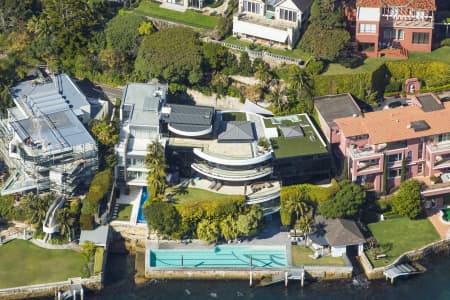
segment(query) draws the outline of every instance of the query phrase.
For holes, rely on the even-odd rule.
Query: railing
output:
[[[258,167],[253,169],[247,170],[238,170],[234,171],[221,169],[220,168],[212,167],[208,165],[200,163],[193,163],[191,166],[194,170],[206,176],[220,180],[237,181],[241,181],[252,180],[265,177],[273,173],[273,169],[271,166],[267,167]]]
[[[261,155],[251,158],[246,158],[220,157],[216,154],[212,153],[208,153],[199,148],[194,148],[193,153],[204,160],[223,165],[232,166],[241,166],[254,165],[272,159],[272,152],[269,151]]]
[[[285,63],[296,64],[301,67],[305,67],[308,63],[303,60],[283,55],[271,53],[271,52],[263,50],[262,51],[254,50],[250,49],[250,48],[226,42],[213,40],[214,39],[205,38],[205,42],[215,43],[219,44],[227,48],[233,49],[235,50],[244,51],[248,53],[250,57],[255,58],[263,58],[268,57]]]

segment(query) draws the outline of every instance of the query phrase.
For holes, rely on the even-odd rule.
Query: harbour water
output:
[[[261,288],[263,287],[249,288],[248,282],[242,281],[153,281],[143,286],[137,287],[133,285],[132,278],[134,261],[132,256],[116,255],[111,255],[108,264],[105,290],[98,294],[88,296],[87,300],[130,300],[137,299],[166,300],[193,299],[197,300],[218,299],[239,299],[276,300],[312,299],[316,300],[325,299],[339,300],[344,299],[417,299],[450,300],[450,257],[448,253],[440,256],[428,259],[422,262],[428,269],[427,273],[406,279],[397,280],[394,286],[383,280],[360,284],[351,280],[310,283],[303,288],[292,282],[287,289],[283,285]]]

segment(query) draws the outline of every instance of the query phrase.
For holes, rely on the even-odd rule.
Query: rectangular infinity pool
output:
[[[226,245],[222,246],[218,246],[212,249],[202,250],[150,250],[150,267],[173,268],[185,267],[196,268],[237,268],[250,267],[250,263],[254,267],[272,268],[283,267],[287,266],[286,249],[284,246],[233,246]]]

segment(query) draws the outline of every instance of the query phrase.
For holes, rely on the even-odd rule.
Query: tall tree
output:
[[[155,231],[159,234],[170,236],[177,230],[180,224],[180,216],[178,212],[174,206],[170,203],[161,201],[149,201],[144,207],[144,212],[149,229]]]
[[[165,152],[163,145],[157,141],[153,141],[150,145],[149,143],[147,150],[148,152],[144,159],[144,161],[148,170],[147,181],[147,185],[149,196],[151,200],[159,199],[163,199],[165,190],[167,186],[165,176],[166,176],[165,169],[166,171]]]
[[[319,211],[323,216],[331,218],[357,218],[361,211],[362,207],[365,202],[365,192],[360,186],[349,181],[343,181],[339,184],[341,188],[334,197],[328,200],[319,203]]]
[[[401,184],[399,189],[397,193],[392,197],[392,205],[393,211],[403,216],[407,217],[411,219],[416,219],[421,214],[422,210],[422,201],[420,190],[420,183],[416,180],[407,180]]]

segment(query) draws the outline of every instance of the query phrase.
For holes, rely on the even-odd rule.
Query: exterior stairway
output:
[[[394,58],[407,59],[409,55],[409,51],[400,45],[394,48],[395,47],[392,47],[386,48],[378,51],[377,56],[379,57]]]

